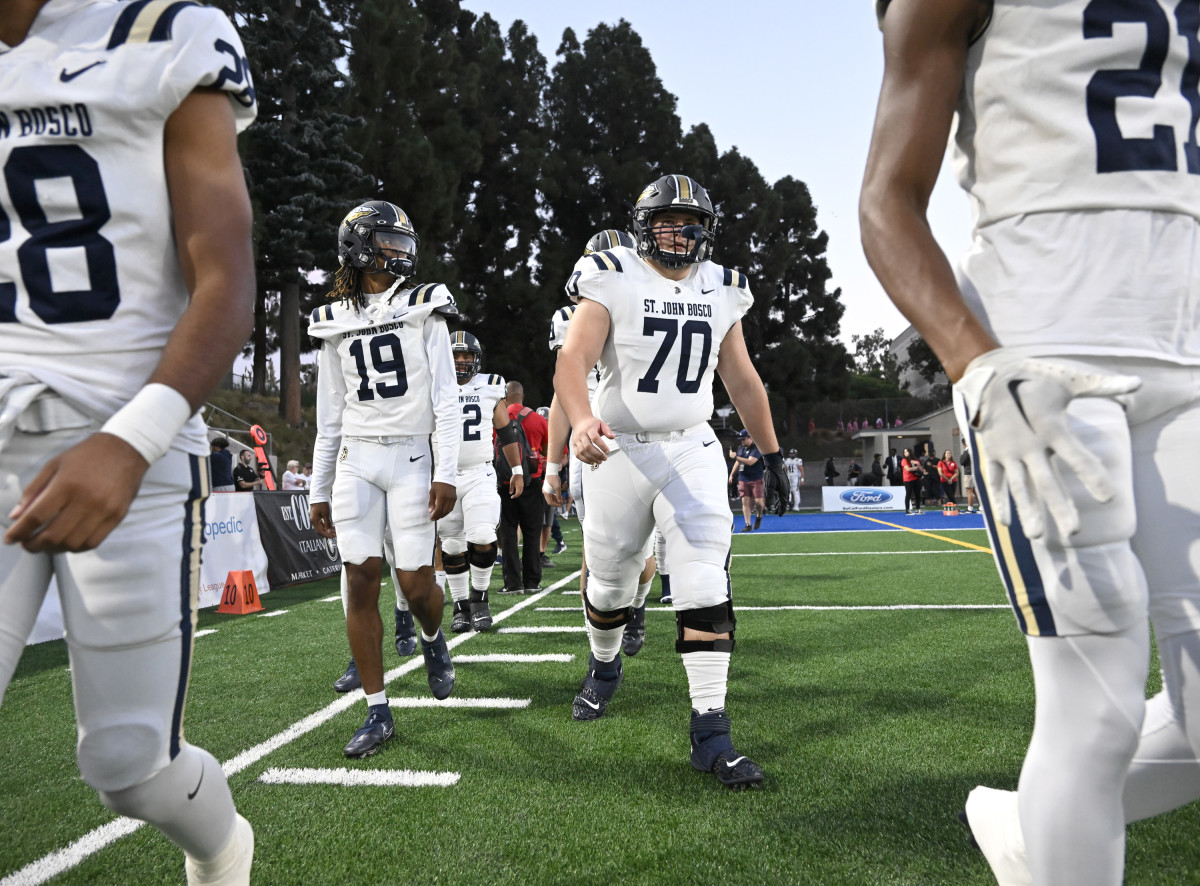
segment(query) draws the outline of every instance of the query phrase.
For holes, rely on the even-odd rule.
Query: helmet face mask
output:
[[[482,347],[478,339],[473,335],[464,331],[452,333],[451,340],[451,345],[457,381],[461,384],[465,384],[481,371],[482,359]]]
[[[716,238],[717,216],[705,189],[689,177],[681,175],[667,175],[648,186],[639,197],[632,213],[637,253],[668,269],[677,269],[710,259]],[[683,249],[678,248],[682,239]]]
[[[369,274],[385,273],[403,279],[413,276],[419,239],[406,213],[396,205],[383,201],[368,201],[349,212],[339,227],[338,242],[339,263]]]

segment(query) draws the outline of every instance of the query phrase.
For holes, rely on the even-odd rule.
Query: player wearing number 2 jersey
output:
[[[619,652],[649,537],[656,524],[664,535],[677,619],[677,649],[682,655],[691,693],[691,763],[735,788],[762,783],[760,768],[733,748],[725,706],[726,684],[735,623],[726,567],[730,544],[724,456],[707,421],[713,411],[713,372],[719,372],[733,402],[782,478],[783,468],[764,388],[747,352],[740,321],[752,302],[746,277],[709,261],[715,238],[716,214],[705,190],[685,175],[668,175],[647,186],[633,209],[637,249],[618,247],[582,257],[568,283],[568,292],[580,299],[556,363],[555,390],[573,429],[572,453],[595,470],[584,470],[583,484],[589,512],[583,525],[590,574],[584,598],[591,653],[588,672],[572,709],[573,718],[587,721],[601,716],[623,676]],[[586,377],[598,361],[601,373],[593,407],[589,404]]]
[[[250,207],[235,137],[256,116],[255,96],[238,34],[222,13],[191,3],[0,0],[0,528],[0,698],[7,688],[52,576],[61,600],[78,726],[77,757],[81,775],[111,810],[150,822],[185,851],[188,883],[248,884],[254,833],[235,808],[219,762],[183,739],[183,716],[191,662],[208,475],[203,424],[194,415],[242,346],[251,328],[254,290]],[[42,876],[28,869],[14,873],[17,882]]]
[[[1200,0],[950,0],[880,1],[886,66],[861,202],[863,240],[868,257],[889,294],[925,337],[954,382],[958,420],[975,458],[976,478],[1003,583],[1027,642],[1037,695],[1035,723],[1016,795],[977,787],[966,801],[966,819],[1000,883],[1112,885],[1123,879],[1125,821],[1151,816],[1200,797],[1200,573],[1193,552],[1200,529],[1200,478],[1178,466],[1191,464],[1200,418],[1197,369],[1200,364]],[[955,275],[930,235],[924,212],[957,111],[954,167],[975,208],[975,239]],[[1153,622],[1165,690],[1147,706],[1144,697],[1149,652],[1148,619]]]
[[[410,221],[401,208],[384,201],[371,201],[352,210],[341,223],[338,238],[340,266],[330,303],[313,311],[308,333],[321,341],[318,375],[317,428],[310,496],[311,523],[320,534],[337,539],[348,581],[347,634],[368,706],[368,719],[343,750],[348,757],[373,754],[394,732],[384,686],[381,648],[382,626],[378,608],[385,523],[392,535],[400,589],[421,625],[421,641],[430,689],[439,700],[452,692],[455,674],[441,627],[443,600],[432,573],[436,523],[454,506],[460,420],[454,369],[445,317],[458,315],[452,296],[443,284],[403,285],[414,271],[418,238]]]

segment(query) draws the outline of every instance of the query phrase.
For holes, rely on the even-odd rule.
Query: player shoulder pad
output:
[[[341,303],[330,303],[318,307],[310,314],[308,332],[311,337],[321,339],[332,339],[350,330],[361,328],[365,322],[357,311],[349,309]]]
[[[564,345],[568,326],[578,306],[572,304],[556,310],[551,320],[549,344],[551,351],[557,351]]]
[[[407,312],[422,309],[450,318],[457,318],[459,314],[454,298],[449,289],[444,284],[436,283],[420,284],[408,292]]]
[[[110,33],[106,48],[110,50],[126,44],[161,42],[169,42],[172,38],[172,28],[176,17],[184,8],[201,6],[193,0],[166,0],[137,0],[125,6],[118,16]]]
[[[624,270],[619,257],[614,250],[604,250],[585,256],[584,258],[593,262],[598,270],[603,271],[614,271],[622,274]]]
[[[739,271],[729,268],[723,268],[723,286],[749,291],[749,282],[747,277]]]
[[[506,385],[505,379],[500,374],[489,374],[486,380],[488,385],[495,386],[500,386],[502,387]]]

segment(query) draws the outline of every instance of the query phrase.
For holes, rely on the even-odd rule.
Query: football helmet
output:
[[[412,277],[415,269],[419,239],[408,216],[400,207],[385,201],[368,201],[351,210],[342,221],[338,234],[338,254],[340,263],[368,274],[387,273],[400,278]],[[386,255],[384,249],[401,255]],[[381,267],[376,260],[379,256],[384,259]]]
[[[798,456],[798,451],[795,449],[790,449],[789,452],[789,457],[793,457],[793,458]]]
[[[687,175],[665,175],[645,188],[636,203],[633,212],[633,224],[637,253],[643,257],[651,259],[668,269],[678,269],[688,264],[703,262],[710,258],[715,241],[717,216],[706,190]],[[701,224],[680,226],[674,231],[692,244],[685,253],[662,249],[652,229],[655,215],[670,211],[693,213]]]
[[[451,345],[454,358],[457,381],[464,384],[480,372],[482,363],[482,347],[478,339],[473,335],[464,331],[459,331],[451,334]],[[459,361],[458,354],[468,353],[472,355],[472,360],[469,364]]]
[[[629,232],[612,229],[607,229],[599,232],[592,236],[585,247],[584,255],[588,255],[620,246],[631,248],[636,248],[634,237]]]
[[[549,341],[549,346],[552,352],[556,352],[563,347],[570,321],[578,306],[573,304],[557,309],[552,317]]]

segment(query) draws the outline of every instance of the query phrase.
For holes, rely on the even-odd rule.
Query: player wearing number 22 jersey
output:
[[[1114,886],[1124,878],[1125,825],[1200,798],[1200,569],[1195,552],[1200,530],[1200,475],[1191,469],[1200,422],[1200,185],[1200,0],[893,0],[879,3],[887,62],[860,207],[865,251],[890,296],[918,328],[954,382],[958,422],[974,457],[976,480],[1000,574],[1030,655],[1036,693],[1035,723],[1015,794],[977,787],[966,801],[968,824],[1001,883]],[[953,276],[922,215],[951,133],[956,174],[975,208],[974,242]],[[1161,664],[1164,692],[1145,704],[1151,622]]]
[[[633,219],[637,246],[603,250],[580,258],[567,284],[568,294],[579,300],[556,364],[555,389],[572,427],[572,454],[595,468],[582,472],[588,515],[583,527],[590,572],[583,601],[592,653],[587,674],[571,711],[577,721],[601,717],[623,676],[619,651],[650,535],[657,524],[664,537],[677,620],[677,651],[681,653],[691,694],[691,763],[735,789],[762,783],[762,770],[733,747],[725,706],[726,684],[735,623],[726,567],[730,546],[730,515],[726,498],[724,455],[708,422],[713,410],[713,373],[719,372],[736,407],[782,478],[783,468],[764,388],[746,350],[740,321],[753,302],[745,276],[709,261],[715,238],[716,214],[705,190],[686,175],[668,175],[647,186],[635,206]],[[593,404],[589,403],[586,377],[598,362],[600,376]]]
[[[0,531],[0,699],[8,685],[52,578],[61,601],[78,727],[76,753],[81,775],[112,811],[151,823],[184,850],[189,883],[248,884],[254,832],[236,812],[219,762],[184,739],[183,719],[192,658],[208,475],[204,426],[195,413],[242,346],[251,327],[254,285],[250,206],[235,138],[256,116],[255,94],[238,34],[224,14],[194,3],[96,0],[0,0]],[[21,821],[11,820],[5,836],[19,846]],[[16,882],[44,877],[28,868],[14,874]],[[26,808],[27,821],[41,821],[46,811]]]

